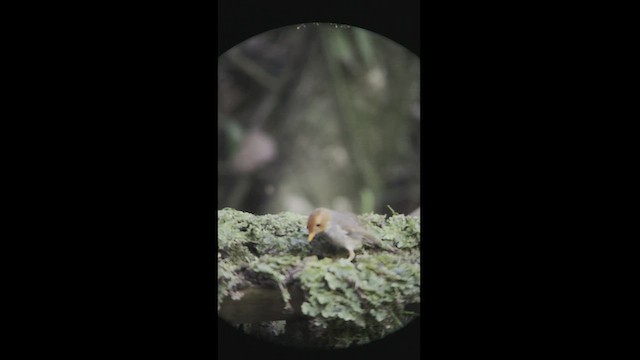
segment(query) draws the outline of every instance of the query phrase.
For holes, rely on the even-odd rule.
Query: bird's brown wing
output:
[[[345,230],[348,236],[354,239],[359,240],[371,246],[376,246],[380,248],[388,250],[395,253],[398,250],[386,244],[379,239],[363,228],[357,216],[353,214],[349,213],[341,213],[337,216],[342,216],[343,229]]]
[[[353,238],[358,238],[362,240],[362,241],[370,246],[376,246],[383,249],[388,250],[392,252],[396,252],[396,249],[386,244],[376,237],[370,233],[365,230],[361,229],[351,229],[347,235]]]

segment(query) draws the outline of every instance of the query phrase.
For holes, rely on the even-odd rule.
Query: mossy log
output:
[[[218,211],[218,311],[220,317],[233,324],[251,324],[273,321],[306,321],[316,332],[309,337],[322,339],[323,334],[332,339],[341,339],[343,345],[355,342],[367,342],[398,329],[419,314],[420,290],[420,218],[395,214],[387,219],[384,215],[366,214],[359,217],[362,225],[388,245],[398,250],[394,253],[377,247],[360,249],[352,262],[347,261],[345,253],[321,239],[309,243],[307,239],[306,216],[289,213],[259,216],[230,209]]]
[[[284,300],[279,289],[272,289],[253,285],[242,290],[243,294],[242,298],[238,300],[234,300],[229,297],[225,298],[222,302],[218,313],[221,318],[234,325],[246,323],[257,323],[269,321],[291,320],[304,318],[301,308],[303,301],[303,292],[300,286],[289,286],[288,290],[291,295],[291,302],[293,311],[288,311]],[[410,311],[418,315],[420,314],[420,309],[419,302],[405,305],[405,310]]]

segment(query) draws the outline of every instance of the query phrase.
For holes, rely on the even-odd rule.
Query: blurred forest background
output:
[[[229,207],[257,214],[275,213],[289,211],[306,215],[317,206],[358,213],[373,211],[382,214],[390,214],[389,206],[399,213],[408,214],[420,207],[420,64],[417,56],[389,39],[363,29],[342,25],[310,23],[273,30],[253,37],[222,54],[218,62],[218,209]]]

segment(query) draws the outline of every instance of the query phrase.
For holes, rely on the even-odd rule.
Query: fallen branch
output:
[[[232,324],[254,324],[284,320],[309,331],[308,338],[315,344],[331,344],[334,340],[341,344],[374,340],[398,329],[419,314],[420,291],[419,252],[420,233],[419,218],[396,215],[387,218],[383,215],[369,214],[359,216],[363,226],[396,251],[392,252],[378,248],[365,248],[359,251],[352,263],[343,258],[346,254],[322,241],[307,242],[306,216],[288,213],[258,216],[230,209],[218,211],[218,315]]]

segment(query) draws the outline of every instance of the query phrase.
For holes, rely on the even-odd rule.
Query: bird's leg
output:
[[[348,249],[349,253],[348,261],[352,261],[355,256],[355,253],[353,249]]]

